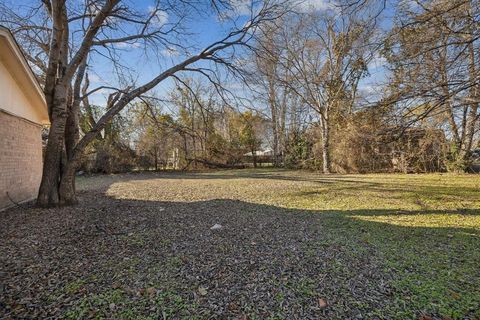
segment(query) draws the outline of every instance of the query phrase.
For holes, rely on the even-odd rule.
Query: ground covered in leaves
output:
[[[14,208],[0,214],[0,318],[60,318],[73,319],[96,318],[125,319],[475,319],[480,319],[480,177],[472,175],[364,175],[324,176],[312,173],[275,170],[240,170],[206,173],[145,173],[79,178],[79,206],[58,209]],[[218,230],[209,229],[216,224],[223,226]]]

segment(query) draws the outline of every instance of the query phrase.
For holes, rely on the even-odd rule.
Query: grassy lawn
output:
[[[75,207],[54,209],[16,208],[1,214],[4,222],[0,228],[0,281],[0,318],[28,317],[148,319],[194,318],[264,319],[480,319],[480,176],[476,175],[322,175],[314,173],[267,169],[196,173],[145,173],[78,178],[81,205]],[[224,227],[220,230],[209,230],[216,222]]]

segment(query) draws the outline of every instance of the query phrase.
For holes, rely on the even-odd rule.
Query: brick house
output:
[[[9,30],[0,25],[0,210],[7,208],[13,204],[12,200],[16,202],[24,202],[36,198],[41,178],[42,168],[42,140],[41,136],[42,126],[48,124],[48,113],[47,108],[42,90],[19,47]]]

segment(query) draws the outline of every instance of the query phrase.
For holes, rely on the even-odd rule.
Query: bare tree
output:
[[[181,72],[198,72],[215,82],[214,70],[197,63],[203,61],[233,69],[232,58],[236,52],[236,48],[245,46],[263,24],[275,20],[285,12],[285,0],[255,0],[250,2],[248,22],[233,18],[231,28],[222,38],[191,54],[195,47],[183,44],[193,37],[182,27],[185,20],[193,15],[198,18],[207,10],[213,10],[222,21],[236,15],[238,2],[226,0],[199,1],[179,0],[158,0],[147,13],[137,11],[134,5],[118,0],[88,0],[70,3],[65,0],[43,0],[41,6],[33,8],[23,16],[4,6],[1,21],[9,26],[25,46],[28,60],[36,66],[44,85],[44,91],[48,107],[51,124],[45,156],[42,180],[37,201],[40,206],[66,205],[76,203],[74,174],[79,164],[83,150],[107,124],[111,119],[130,103],[166,80]],[[102,56],[111,60],[116,71],[120,70],[122,64],[115,52],[115,45],[141,43],[157,52],[164,49],[178,51],[183,50],[183,55],[151,79],[139,85],[123,76],[123,85],[110,94],[104,113],[81,138],[78,129],[78,107],[86,99],[81,89],[86,80],[86,64],[95,56]],[[174,17],[174,21],[165,24],[165,16]],[[96,88],[89,91],[88,95],[102,88]]]
[[[404,1],[399,5],[396,23],[387,42],[386,48],[387,56],[393,71],[390,94],[402,114],[411,124],[428,118],[434,120],[437,126],[445,128],[452,143],[451,158],[455,170],[464,170],[468,165],[480,119],[479,98],[480,72],[479,65],[480,32],[478,27],[479,7],[477,1],[463,0],[453,1]]]
[[[285,59],[286,65],[281,62],[286,48],[282,34],[274,24],[265,28],[257,40],[255,54],[255,65],[251,82],[259,89],[259,98],[265,101],[269,108],[272,132],[273,165],[278,166],[283,164],[285,151],[287,117],[292,91],[287,84],[290,80],[289,75],[291,67],[289,63],[291,59]]]
[[[293,20],[284,35],[286,48],[280,63],[291,71],[288,81],[284,82],[302,101],[318,114],[321,133],[323,173],[331,173],[330,161],[331,124],[341,110],[351,110],[355,102],[359,82],[367,73],[367,66],[374,56],[377,48],[372,41],[375,34],[375,24],[373,19],[369,21],[368,16],[360,17],[353,13],[347,12],[340,14],[328,12],[313,12]]]

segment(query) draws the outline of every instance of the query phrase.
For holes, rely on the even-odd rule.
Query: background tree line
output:
[[[270,24],[266,23],[252,44],[253,50],[244,66],[244,84],[236,95],[243,96],[248,102],[237,99],[228,100],[212,86],[195,78],[183,79],[168,93],[169,101],[143,101],[133,108],[135,133],[130,138],[132,160],[129,167],[189,169],[242,166],[246,161],[256,165],[255,152],[270,150],[269,163],[281,167],[319,169],[326,173],[397,171],[404,172],[463,171],[472,169],[477,156],[479,124],[478,97],[478,34],[476,30],[478,3],[473,1],[404,1],[396,4],[391,28],[382,27],[381,13],[386,10],[382,2],[366,3],[360,7],[349,7],[347,2],[329,10],[291,13]],[[367,91],[362,81],[371,77],[370,68],[380,62],[387,77],[375,91]]]
[[[0,21],[12,30],[44,88],[51,121],[38,204],[45,205],[76,203],[74,173],[80,169],[108,172],[134,169],[196,169],[204,167],[231,167],[250,162],[256,165],[267,153],[273,166],[318,169],[326,173],[335,172],[422,171],[471,171],[478,156],[479,140],[479,2],[475,0],[367,0],[363,1],[341,0],[324,2],[272,0],[240,1],[236,0],[182,1],[158,0],[146,11],[119,0],[45,0],[38,6],[16,8],[2,3]],[[218,23],[224,33],[200,48],[188,26],[193,17]],[[143,59],[158,69],[145,80],[136,71],[134,59]],[[96,87],[91,80],[92,73],[109,74],[108,82]],[[100,92],[106,92],[106,102],[95,105],[89,99]],[[134,58],[124,53],[130,49],[144,52]],[[108,65],[110,72],[97,66]]]

